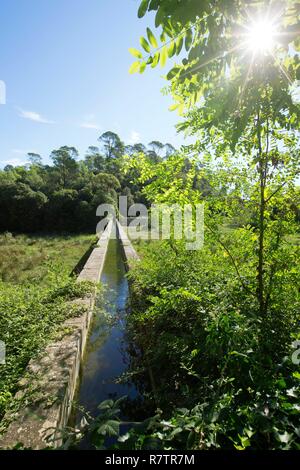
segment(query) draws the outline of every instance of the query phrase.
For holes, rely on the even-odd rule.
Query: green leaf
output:
[[[147,28],[147,33],[148,39],[150,43],[154,48],[158,48],[158,44],[156,39],[151,30],[149,29],[151,28]]]
[[[103,410],[111,409],[113,407],[114,403],[114,401],[110,399],[106,400],[105,400],[99,404],[98,409]]]
[[[98,427],[97,432],[98,434],[111,436],[118,436],[119,434],[119,425],[120,425],[119,421],[113,420],[109,420],[105,422]]]
[[[150,53],[150,46],[147,40],[143,37],[140,38],[140,43],[144,50],[148,53]]]
[[[146,13],[148,8],[149,2],[151,0],[142,0],[142,1],[138,10],[138,18],[142,18]]]
[[[139,73],[141,74],[145,71],[146,67],[146,62],[142,62],[140,65]]]
[[[141,62],[138,61],[134,62],[131,66],[129,70],[129,73],[132,74],[136,73],[140,71],[140,63]]]
[[[134,48],[129,48],[129,52],[135,57],[137,58],[141,58],[143,57],[141,52],[138,50]]]
[[[150,55],[147,60],[146,64],[148,65],[152,65],[153,61],[153,56]]]
[[[164,43],[165,41],[166,43],[166,37],[164,31],[163,31],[160,36],[160,41]]]
[[[172,25],[169,21],[168,23],[164,24],[164,30],[167,35],[171,38],[173,38],[174,34],[173,33]]]
[[[163,21],[163,20],[165,16],[165,13],[162,7],[161,5],[157,11],[155,18],[155,26],[157,27],[164,22]]]
[[[168,80],[172,80],[177,74],[180,70],[180,68],[178,67],[174,67],[168,72],[167,77]]]
[[[161,67],[164,67],[166,63],[168,56],[168,50],[166,46],[162,48],[160,56],[160,63]]]
[[[182,35],[177,39],[176,48],[176,54],[179,55],[182,49],[183,45],[183,37]]]
[[[172,41],[168,49],[168,56],[169,58],[173,57],[176,51],[176,46],[174,41]]]
[[[187,51],[190,49],[193,39],[193,34],[191,29],[190,29],[186,32],[185,43],[185,47]]]
[[[154,55],[153,60],[153,61],[151,65],[152,68],[155,68],[159,62],[160,58],[160,52],[158,52]]]
[[[174,111],[175,110],[179,107],[179,103],[175,103],[177,104],[172,104],[169,108],[170,111]]]

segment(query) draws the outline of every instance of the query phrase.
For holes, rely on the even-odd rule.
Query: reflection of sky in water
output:
[[[97,407],[103,400],[127,395],[134,399],[137,393],[134,387],[129,384],[115,384],[115,379],[126,370],[127,358],[124,346],[123,330],[125,322],[125,310],[128,297],[128,284],[125,274],[125,269],[118,240],[110,240],[108,250],[101,281],[105,286],[103,291],[104,301],[104,315],[102,307],[95,311],[95,317],[91,335],[88,342],[87,352],[82,369],[81,381],[78,396],[78,404],[92,415],[97,415]]]

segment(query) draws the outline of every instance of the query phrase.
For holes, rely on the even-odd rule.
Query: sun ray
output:
[[[254,54],[253,52],[250,62],[249,67],[248,67],[244,82],[243,82],[240,96],[239,97],[239,106],[241,105],[242,101],[242,99],[244,95],[247,85],[247,84],[250,74],[251,73],[254,61]]]
[[[294,82],[293,81],[289,75],[287,70],[285,68],[279,61],[277,57],[272,53],[272,56],[275,62],[275,65],[277,65],[281,71],[282,73],[285,77],[290,85],[293,85]]]
[[[207,65],[208,65],[216,60],[223,58],[224,58],[231,53],[234,52],[242,47],[241,44],[238,45],[231,48],[227,51],[226,52],[222,51],[223,52],[210,59],[192,68],[183,74],[182,73],[182,77],[184,77],[191,73],[194,73]]]

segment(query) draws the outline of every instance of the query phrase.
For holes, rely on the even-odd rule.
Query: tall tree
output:
[[[175,147],[171,144],[170,143],[166,143],[164,146],[166,157],[170,157],[169,156],[174,154],[176,151]]]
[[[164,148],[164,144],[163,144],[159,141],[151,141],[148,145],[153,152],[160,157],[162,156],[161,154]]]
[[[249,196],[255,216],[256,248],[256,285],[252,293],[256,296],[261,317],[266,318],[270,304],[277,270],[283,268],[284,260],[279,264],[278,256],[286,235],[291,228],[289,224],[290,214],[285,203],[292,196],[295,179],[299,173],[299,145],[296,133],[299,129],[300,113],[295,87],[300,75],[300,51],[299,29],[300,5],[298,1],[250,2],[246,5],[239,1],[200,2],[196,0],[180,1],[142,0],[138,14],[141,18],[148,11],[155,11],[155,26],[160,29],[160,44],[151,30],[147,29],[148,40],[143,37],[140,41],[144,51],[131,50],[138,59],[131,68],[132,72],[143,72],[147,66],[165,65],[168,58],[183,55],[183,45],[186,51],[186,57],[172,67],[167,76],[175,103],[170,108],[178,110],[180,114],[186,112],[184,121],[177,128],[198,137],[197,152],[223,158],[224,166],[229,158],[235,155],[244,162],[247,176],[253,181]],[[236,170],[231,173],[232,184],[240,188],[243,173]],[[228,249],[244,289],[249,290],[239,272],[238,264]],[[276,205],[287,210],[277,210]]]
[[[53,161],[55,169],[57,170],[60,183],[61,187],[65,189],[69,186],[76,175],[78,167],[76,160],[78,157],[78,151],[73,147],[63,146],[56,150],[51,153],[51,157]]]
[[[29,152],[27,155],[29,160],[32,165],[40,166],[42,163],[42,159],[41,155],[33,152]]]
[[[98,140],[102,144],[105,156],[107,159],[116,158],[120,157],[123,154],[124,150],[124,144],[116,133],[109,131],[107,131],[100,136]]]
[[[95,173],[102,172],[105,170],[105,160],[98,147],[94,146],[90,146],[88,149],[84,160],[89,170]]]

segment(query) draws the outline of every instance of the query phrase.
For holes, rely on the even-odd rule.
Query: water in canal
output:
[[[116,383],[116,379],[127,369],[129,360],[124,333],[126,317],[128,310],[129,288],[119,240],[110,240],[101,278],[101,282],[104,286],[102,295],[98,302],[100,306],[96,309],[85,356],[83,363],[76,403],[94,417],[99,413],[98,406],[102,401],[110,398],[115,399],[125,395],[132,399],[137,398],[138,392],[132,383]],[[75,419],[77,423],[83,414],[79,410]],[[83,447],[88,448],[88,442]]]

